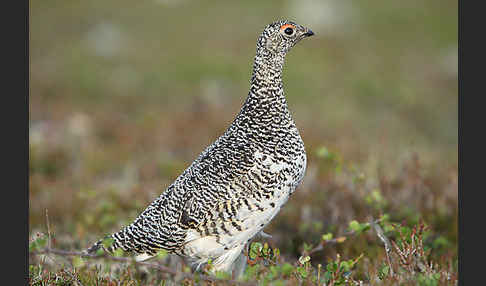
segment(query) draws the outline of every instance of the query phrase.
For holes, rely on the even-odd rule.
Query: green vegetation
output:
[[[232,284],[226,274],[220,274],[210,283],[203,274],[192,275],[188,266],[177,257],[162,252],[148,264],[137,264],[120,251],[112,259],[85,257],[63,253],[38,254],[47,247],[72,252],[83,250],[105,235],[130,222],[182,172],[202,150],[222,133],[238,111],[246,95],[257,35],[272,20],[288,17],[310,28],[317,34],[295,47],[287,57],[284,80],[289,105],[305,143],[308,155],[307,171],[303,183],[265,231],[274,237],[256,240],[249,248],[248,267],[240,282],[270,285],[353,285],[362,281],[363,285],[455,285],[457,280],[457,155],[457,93],[457,1],[354,1],[340,0],[318,1],[222,1],[200,2],[188,0],[120,1],[71,1],[49,0],[30,2],[30,82],[29,225],[30,237],[29,280],[31,285],[170,285],[171,280],[179,284]]]

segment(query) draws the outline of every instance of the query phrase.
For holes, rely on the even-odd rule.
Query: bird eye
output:
[[[280,27],[280,32],[286,34],[288,36],[289,36],[293,35],[295,30],[295,26],[290,24],[285,24]]]

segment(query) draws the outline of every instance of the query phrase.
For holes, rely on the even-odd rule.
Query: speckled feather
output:
[[[258,39],[249,94],[239,113],[223,135],[205,149],[189,167],[153,202],[129,225],[109,236],[113,239],[113,245],[106,250],[110,252],[118,248],[137,254],[140,259],[150,258],[161,248],[188,258],[196,269],[211,258],[215,270],[229,271],[247,243],[265,227],[278,212],[302,180],[306,169],[306,155],[302,139],[289,111],[285,97],[281,76],[286,53],[300,40],[313,34],[310,30],[290,21],[278,21],[267,26]],[[87,251],[91,253],[102,247],[101,239]]]

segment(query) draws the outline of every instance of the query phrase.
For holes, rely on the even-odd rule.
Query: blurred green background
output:
[[[457,237],[458,87],[457,74],[457,1],[442,0],[374,1],[323,0],[255,1],[195,1],[191,0],[93,1],[30,0],[30,84],[29,231],[45,231],[45,210],[49,209],[49,217],[58,242],[78,249],[131,221],[183,171],[202,150],[222,133],[237,113],[247,94],[256,40],[265,25],[283,18],[292,20],[313,30],[316,35],[301,42],[288,54],[284,72],[284,84],[289,106],[306,145],[308,156],[308,169],[302,185],[269,227],[277,245],[288,255],[296,254],[301,240],[316,237],[326,231],[343,231],[351,219],[364,220],[369,216],[387,212],[396,219],[416,219],[422,217],[454,247]],[[377,189],[386,202],[374,208],[364,199]],[[350,253],[360,245],[344,246]]]

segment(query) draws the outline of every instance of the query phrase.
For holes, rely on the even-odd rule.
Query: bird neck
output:
[[[236,126],[241,126],[245,128],[251,125],[257,125],[259,131],[275,128],[279,125],[292,123],[291,117],[284,94],[283,83],[281,78],[284,59],[284,55],[274,55],[257,52],[254,63],[252,77],[251,77],[249,94],[239,114],[236,119]]]
[[[253,70],[250,82],[250,90],[246,104],[253,104],[258,103],[258,107],[266,107],[267,105],[279,108],[286,107],[286,102],[284,94],[282,78],[282,72],[285,59],[285,55],[281,54],[276,54],[268,52],[266,49],[258,49],[255,58],[253,66]]]
[[[253,70],[250,83],[257,86],[278,87],[282,85],[282,72],[285,59],[285,54],[281,53],[272,53],[267,49],[263,47],[258,47],[253,66]]]

